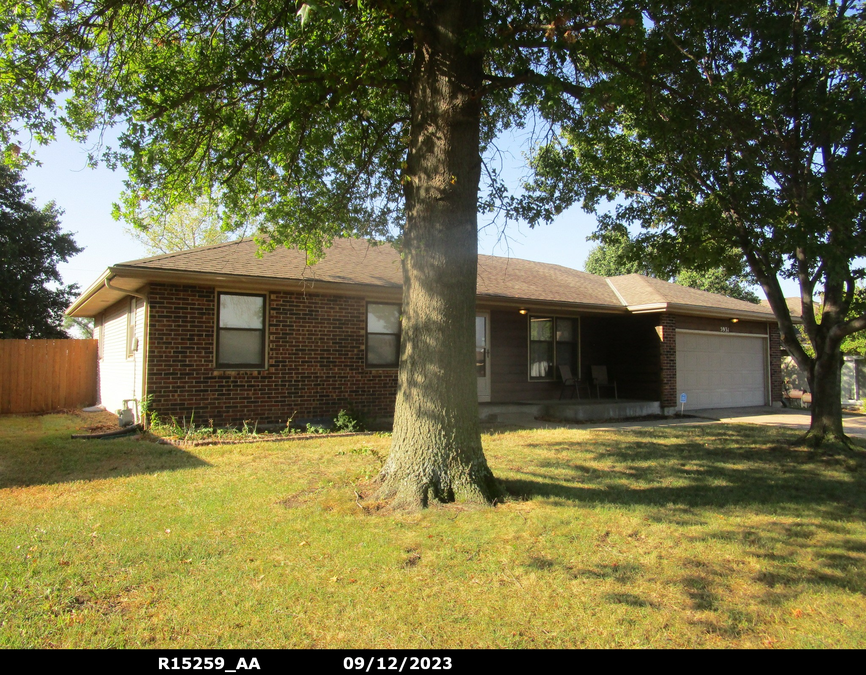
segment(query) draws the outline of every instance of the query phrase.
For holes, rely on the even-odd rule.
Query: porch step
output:
[[[479,403],[480,419],[486,422],[508,422],[517,423],[531,419],[542,418],[565,422],[580,422],[624,419],[662,414],[660,402],[653,401],[601,399],[581,401],[549,401],[506,403]]]

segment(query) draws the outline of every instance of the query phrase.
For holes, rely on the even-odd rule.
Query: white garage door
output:
[[[677,394],[687,393],[686,409],[742,407],[766,404],[767,371],[766,362],[767,343],[766,338],[727,334],[708,334],[677,331]]]

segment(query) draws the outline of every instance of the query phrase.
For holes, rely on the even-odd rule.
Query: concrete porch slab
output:
[[[564,400],[519,402],[513,403],[479,403],[480,419],[485,422],[520,423],[530,419],[542,418],[564,422],[583,422],[643,417],[662,414],[659,401],[650,401],[602,399]]]

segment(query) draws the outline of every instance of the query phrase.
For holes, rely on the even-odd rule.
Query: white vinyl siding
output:
[[[126,298],[117,303],[103,313],[102,338],[103,344],[102,357],[99,361],[99,376],[100,402],[109,412],[115,412],[121,408],[125,399],[137,399],[140,405],[143,394],[144,326],[146,304],[144,300],[135,297],[135,336],[138,340],[138,349],[128,357],[128,333],[130,300]]]
[[[758,406],[767,405],[767,341],[765,337],[736,334],[711,334],[677,331],[677,401],[683,392],[687,395],[685,410]]]

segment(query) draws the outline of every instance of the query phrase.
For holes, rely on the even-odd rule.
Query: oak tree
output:
[[[622,200],[600,221],[602,230],[616,223],[641,224],[659,256],[687,264],[695,259],[712,261],[735,246],[742,254],[778,319],[784,345],[806,375],[813,395],[808,443],[819,446],[827,437],[847,442],[843,432],[839,391],[840,347],[848,337],[866,328],[864,309],[854,312],[856,283],[865,276],[862,262],[866,251],[866,4],[860,0],[765,0],[753,3],[692,2],[640,2],[643,19],[629,56],[607,59],[610,77],[581,117],[562,131],[569,144],[549,145],[536,159],[542,175],[535,188],[552,202],[581,198],[592,208],[605,198]],[[802,348],[779,279],[792,278],[799,282],[803,325],[813,352]],[[823,288],[823,312],[818,315],[813,298]]]
[[[8,139],[13,118],[43,137],[50,137],[58,120],[76,133],[119,122],[127,124],[119,146],[108,158],[123,165],[129,174],[128,208],[139,202],[166,211],[219,189],[224,212],[240,222],[260,221],[269,246],[294,245],[320,256],[335,236],[363,236],[395,242],[403,261],[402,339],[392,448],[381,475],[380,496],[413,508],[434,499],[491,502],[498,490],[481,448],[474,363],[478,212],[504,202],[503,187],[495,168],[483,166],[482,153],[504,128],[529,122],[553,128],[574,113],[581,98],[598,80],[597,58],[602,51],[613,51],[634,21],[614,1],[522,3],[511,0],[331,0],[302,4],[280,0],[159,0],[130,3],[107,0],[44,0],[28,3],[0,0],[5,50],[0,67],[10,74],[0,84]],[[483,174],[488,190],[479,194]]]

